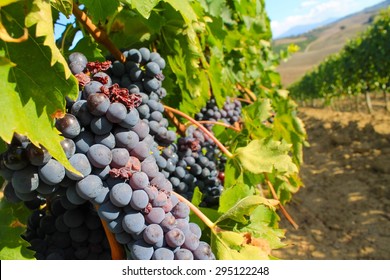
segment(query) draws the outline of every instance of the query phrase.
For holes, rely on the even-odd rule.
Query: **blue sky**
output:
[[[294,26],[310,24],[324,21],[330,18],[336,18],[345,16],[384,1],[385,0],[265,0],[267,13],[271,20],[271,26],[274,38],[280,35],[289,29]]]
[[[384,1],[385,0],[265,0],[267,13],[271,20],[271,26],[274,38],[280,35],[289,29],[294,26],[310,24],[324,21],[330,18],[341,17],[345,16]],[[62,32],[65,28],[56,24],[55,29],[56,39],[60,36]],[[61,14],[61,23],[74,22],[74,17],[67,19]]]

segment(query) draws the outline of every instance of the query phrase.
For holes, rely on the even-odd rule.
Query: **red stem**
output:
[[[282,204],[280,202],[279,204],[281,211],[286,218],[296,230],[297,229],[300,227],[298,225],[289,214]],[[269,180],[268,175],[264,173],[266,181],[267,184],[270,189],[271,192],[274,199],[279,200],[279,199],[274,188],[272,184]]]
[[[253,101],[243,98],[240,98],[236,97],[235,99],[241,102],[248,103],[249,104],[253,104]]]
[[[166,110],[164,111],[167,116],[168,119],[174,124],[177,129],[177,132],[183,137],[185,137],[186,133],[186,126],[179,121],[173,113],[172,111]]]
[[[197,121],[201,124],[208,124],[224,126],[225,127],[233,130],[238,132],[242,131],[240,129],[231,125],[221,122],[215,121],[211,121],[204,120],[200,121]]]

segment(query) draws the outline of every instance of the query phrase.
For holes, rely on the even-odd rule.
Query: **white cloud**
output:
[[[311,24],[321,22],[331,18],[337,17],[341,17],[346,15],[357,11],[361,9],[361,5],[355,0],[346,0],[342,1],[338,0],[321,1],[317,0],[307,0],[302,2],[301,3],[299,9],[297,9],[295,15],[289,16],[282,21],[272,21],[271,26],[274,36],[278,37],[277,36],[282,34],[291,28],[295,26]]]
[[[309,1],[304,1],[299,5],[302,7],[307,7],[312,6],[318,4],[318,1],[316,0],[307,0]]]

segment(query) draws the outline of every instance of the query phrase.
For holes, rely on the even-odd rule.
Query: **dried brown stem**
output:
[[[126,59],[122,52],[117,48],[109,38],[105,31],[104,30],[100,30],[83,11],[79,9],[76,3],[73,3],[73,13],[78,21],[83,24],[85,28],[93,37],[97,42],[105,46],[117,60],[118,60],[125,63]]]

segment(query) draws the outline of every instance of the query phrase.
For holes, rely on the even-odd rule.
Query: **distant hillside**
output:
[[[301,25],[290,28],[289,30],[275,38],[278,39],[287,38],[300,35],[308,32],[314,29],[319,27],[324,26],[331,23],[336,21],[338,19],[336,18],[331,18],[321,22],[315,23],[307,25]]]
[[[292,43],[296,44],[300,47],[300,51],[296,53],[286,62],[282,62],[278,69],[282,79],[282,84],[287,87],[290,84],[296,81],[304,75],[304,73],[311,69],[322,61],[331,54],[339,52],[345,44],[347,40],[355,37],[360,33],[365,30],[372,21],[376,14],[382,9],[390,6],[390,0],[388,0],[374,6],[367,8],[362,11],[345,17],[325,26],[313,30],[298,36],[274,40],[273,44],[275,51],[285,48]]]

